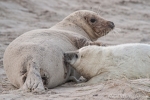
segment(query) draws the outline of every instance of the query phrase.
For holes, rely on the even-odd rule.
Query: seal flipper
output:
[[[85,38],[76,38],[75,40],[75,44],[78,49],[79,49],[85,46],[89,45],[89,40]]]
[[[24,84],[23,85],[22,89],[26,91],[30,91],[31,93],[31,91],[35,93],[41,93],[45,92],[44,86],[42,80],[40,73],[40,70],[36,63],[36,62],[31,61],[31,63],[30,61],[27,69],[27,76]]]
[[[75,41],[76,47],[79,49],[85,46],[91,45],[104,46],[106,45],[100,42],[95,41],[93,42],[85,38],[77,38]]]
[[[86,79],[78,79],[74,76],[71,76],[72,68],[74,72],[75,69],[72,67],[71,66],[69,63],[65,62],[64,62],[66,66],[67,72],[64,83],[67,81],[73,81],[77,83],[86,82]]]
[[[79,81],[75,76],[71,76],[71,74],[73,67],[70,67],[72,66],[68,63],[64,61],[65,66],[66,68],[64,69],[66,69],[65,73],[66,71],[65,79],[63,83],[67,82],[68,81],[72,81],[79,82]]]
[[[88,81],[84,78],[85,79],[78,79],[74,76],[70,76],[69,79],[70,80],[75,81],[73,82],[80,83]]]

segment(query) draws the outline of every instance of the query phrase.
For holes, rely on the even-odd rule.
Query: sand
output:
[[[3,58],[3,54],[6,48],[12,40],[13,40],[17,37],[25,32],[35,29],[44,28],[49,28],[54,25],[68,15],[73,12],[77,10],[92,10],[96,12],[101,16],[106,19],[114,22],[116,27],[115,29],[106,36],[97,40],[110,45],[114,45],[126,43],[146,43],[150,44],[150,0],[0,0],[0,100],[60,100],[147,100],[150,95],[150,78],[134,80],[123,79],[119,80],[109,80],[103,83],[96,84],[92,86],[78,87],[73,84],[75,83],[67,83],[64,85],[51,89],[46,90],[46,93],[40,95],[31,93],[26,93],[18,90],[10,84],[6,76],[3,66],[2,62]]]

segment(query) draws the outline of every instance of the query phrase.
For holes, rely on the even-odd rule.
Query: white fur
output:
[[[87,46],[80,49],[79,50],[79,57],[75,63],[73,65],[83,76],[89,79],[91,78],[90,83],[96,82],[96,83],[100,81],[110,79],[121,78],[125,77],[131,79],[141,78],[145,78],[150,76],[150,45],[146,44],[141,44],[135,43],[137,44],[125,44],[121,45],[104,47],[96,46]],[[91,79],[95,76],[96,76],[95,79]]]

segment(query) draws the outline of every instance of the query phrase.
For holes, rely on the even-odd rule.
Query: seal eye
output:
[[[97,20],[93,18],[89,21],[91,21],[93,23]]]

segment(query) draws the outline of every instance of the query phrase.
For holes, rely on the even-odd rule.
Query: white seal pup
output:
[[[27,90],[34,92],[40,92],[45,90],[44,85],[48,88],[53,88],[57,86],[62,84],[68,80],[70,76],[74,75],[74,71],[66,70],[69,68],[64,64],[63,57],[63,53],[67,51],[71,51],[76,50],[86,45],[93,44],[99,44],[101,43],[92,42],[100,37],[105,35],[114,28],[114,23],[110,21],[108,21],[100,17],[98,14],[91,11],[84,10],[80,10],[71,14],[60,22],[49,29],[40,29],[27,32],[17,38],[12,42],[10,44],[5,51],[4,56],[3,62],[5,71],[8,78],[13,85],[17,87],[22,89]],[[76,75],[75,75],[78,79],[80,77]]]
[[[87,83],[84,84],[80,83],[83,85],[91,84],[95,83],[99,83],[105,80],[114,79],[120,79],[124,77],[130,79],[145,78],[150,77],[150,45],[146,44],[142,44],[136,43],[134,44],[123,44],[121,45],[104,47],[100,46],[86,46],[76,51],[68,52],[67,51],[64,55],[64,60],[77,70],[81,75],[89,80]]]

